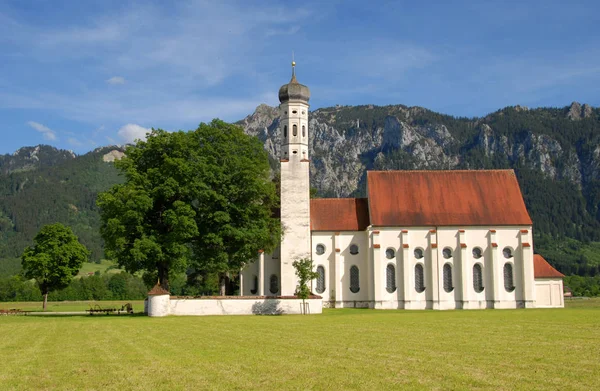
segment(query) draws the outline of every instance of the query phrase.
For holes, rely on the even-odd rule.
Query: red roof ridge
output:
[[[514,174],[514,169],[460,169],[456,170],[452,169],[444,170],[428,170],[422,169],[420,170],[368,170],[367,173],[392,173],[396,172],[415,173],[421,173],[425,172],[430,173],[437,173],[458,172],[462,173],[467,172],[505,172]]]

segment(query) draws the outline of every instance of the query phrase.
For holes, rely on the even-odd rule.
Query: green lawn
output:
[[[0,371],[1,389],[162,389],[166,390],[191,389],[334,389],[338,390],[353,389],[383,390],[396,389],[488,389],[492,390],[537,389],[593,390],[600,384],[600,300],[569,302],[566,309],[458,311],[414,311],[326,310],[323,315],[301,316],[235,316],[150,318],[142,316],[56,317],[18,316],[0,318],[0,349],[4,358]]]
[[[120,308],[122,306],[126,303],[132,303],[135,312],[143,312],[144,306],[144,302],[142,301],[128,300],[121,301],[115,300],[117,301],[69,301],[55,302],[49,301],[47,305],[47,312],[71,312],[84,311],[88,309],[92,306],[98,305],[103,308],[114,307]],[[0,309],[19,309],[23,311],[42,311],[42,302],[0,302]]]

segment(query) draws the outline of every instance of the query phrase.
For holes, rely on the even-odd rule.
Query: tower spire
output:
[[[295,73],[295,69],[296,63],[294,57],[294,53],[292,50],[292,77],[290,83],[297,83],[297,81]]]

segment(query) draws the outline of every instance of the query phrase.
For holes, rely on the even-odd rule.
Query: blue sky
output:
[[[103,145],[128,142],[151,127],[173,130],[193,128],[216,117],[232,122],[244,118],[261,103],[276,106],[278,87],[290,79],[291,52],[295,52],[298,80],[312,88],[311,109],[342,104],[402,104],[422,107],[457,116],[480,116],[509,105],[542,106],[565,106],[574,101],[600,106],[600,2],[596,1],[427,1],[306,1],[302,2],[274,1],[116,1],[0,0],[0,153],[11,153],[22,146],[44,143],[82,153]]]

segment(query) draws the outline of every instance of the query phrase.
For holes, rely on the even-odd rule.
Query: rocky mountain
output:
[[[311,137],[310,142],[312,184],[322,196],[342,197],[365,192],[361,187],[367,169],[475,169],[488,167],[496,162],[503,167],[525,167],[538,171],[546,178],[554,180],[566,180],[579,190],[600,177],[600,110],[573,101],[572,106],[561,109],[530,109],[520,106],[510,107],[482,118],[455,118],[438,114],[420,107],[392,106],[341,106],[319,109],[311,113],[310,122]],[[243,126],[248,134],[255,135],[265,143],[265,148],[275,162],[278,157],[279,121],[277,108],[261,104],[255,112],[237,123]]]

